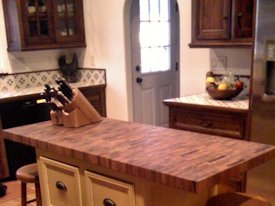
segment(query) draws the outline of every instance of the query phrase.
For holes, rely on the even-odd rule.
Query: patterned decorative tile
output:
[[[3,91],[10,91],[14,90],[32,88],[36,87],[40,87],[46,84],[55,84],[55,79],[58,77],[62,77],[62,73],[58,70],[53,70],[51,71],[33,72],[18,74],[13,74],[5,76],[0,77],[0,92]],[[105,70],[103,69],[79,69],[78,76],[79,74],[79,82],[75,83],[78,85],[83,85],[87,86],[91,85],[99,85],[106,84],[106,77]]]

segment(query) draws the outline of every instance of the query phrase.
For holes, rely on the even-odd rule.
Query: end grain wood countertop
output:
[[[142,124],[109,119],[105,119],[101,122],[77,128],[67,128],[60,126],[53,126],[50,121],[43,122],[14,128],[6,129],[1,132],[2,137],[38,148],[58,155],[62,155],[119,172],[178,188],[191,192],[200,192],[227,178],[238,174],[263,163],[270,159],[275,157],[275,146],[267,145],[204,134],[152,126]]]

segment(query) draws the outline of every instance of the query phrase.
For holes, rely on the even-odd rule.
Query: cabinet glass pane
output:
[[[38,36],[38,28],[37,21],[35,20],[30,20],[29,23],[29,29],[30,37],[33,37]]]
[[[49,35],[49,31],[48,22],[47,20],[41,20],[40,23],[40,34],[43,35]]]
[[[46,0],[38,0],[38,11],[41,13],[46,13],[47,9],[47,7],[46,4],[47,6],[46,2],[47,4]]]
[[[71,36],[76,34],[76,26],[75,21],[69,21],[68,24],[68,31],[70,36]]]
[[[58,30],[58,35],[63,36],[68,36],[66,25],[65,21],[60,21],[58,25],[57,32]]]
[[[27,3],[27,8],[29,17],[30,16],[34,16],[35,15],[37,10],[36,5],[36,1],[34,0],[28,0]]]
[[[67,6],[66,4],[67,8],[67,16],[69,17],[73,17],[75,14],[75,5],[74,0],[67,0]]]
[[[57,13],[58,11],[58,16],[60,17],[64,17],[65,15],[66,8],[65,7],[65,1],[63,0],[57,0],[56,9]]]

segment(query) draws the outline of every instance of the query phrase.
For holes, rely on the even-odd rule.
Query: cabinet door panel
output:
[[[253,12],[254,0],[235,0],[234,23],[234,37],[237,38],[252,38]]]
[[[52,25],[53,25],[53,21],[52,16],[50,12],[51,8],[51,2],[48,0],[23,0],[21,3],[22,16],[23,20],[24,27],[23,27],[25,35],[25,44],[27,45],[36,44],[42,42],[47,43],[54,42],[54,37]]]
[[[80,174],[78,168],[43,157],[39,157],[39,175],[42,194],[45,199],[43,199],[43,205],[48,206],[82,206],[81,193],[80,178]]]
[[[86,195],[87,193],[89,206],[107,206],[111,205],[124,206],[135,206],[134,192],[134,188],[132,184],[130,184],[110,178],[100,175],[91,172],[85,171]]]
[[[72,0],[55,0],[57,1],[53,1],[54,15],[55,22],[56,40],[58,42],[62,42],[81,41],[83,38],[83,33],[84,29],[81,13],[76,11],[80,11],[81,8],[82,10],[82,1]]]
[[[197,39],[229,39],[230,37],[230,16],[231,18],[230,12],[231,8],[230,7],[230,0],[199,0],[199,13],[198,11],[199,18]]]

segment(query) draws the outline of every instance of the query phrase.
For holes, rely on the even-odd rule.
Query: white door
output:
[[[149,124],[167,126],[168,124],[168,108],[161,103],[165,99],[179,96],[179,73],[178,69],[179,61],[179,17],[176,0],[133,0],[131,19],[132,56],[133,98],[134,121]]]

